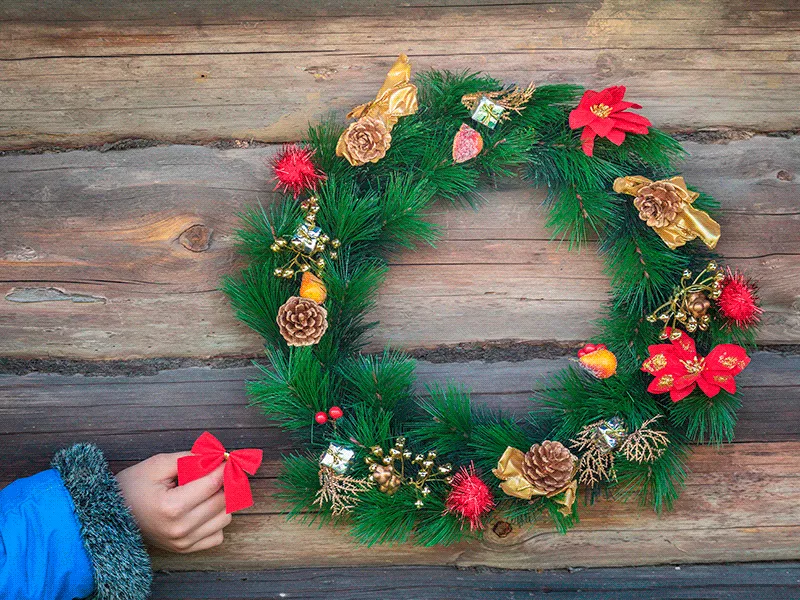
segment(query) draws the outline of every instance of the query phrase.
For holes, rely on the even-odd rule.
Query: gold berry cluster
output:
[[[421,508],[424,504],[423,498],[432,493],[428,483],[437,480],[443,480],[448,483],[452,480],[452,464],[436,465],[436,452],[430,451],[425,454],[413,454],[411,450],[406,447],[406,437],[397,437],[394,447],[385,452],[382,447],[377,445],[370,448],[371,454],[364,459],[369,468],[372,480],[377,484],[379,491],[392,496],[402,485],[408,485],[414,488],[417,494],[416,507]],[[416,475],[406,474],[406,463],[417,467]]]

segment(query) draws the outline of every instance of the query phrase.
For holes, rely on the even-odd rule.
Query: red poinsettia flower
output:
[[[584,94],[577,108],[571,111],[569,115],[569,125],[571,129],[584,128],[581,137],[583,151],[587,156],[592,156],[595,137],[600,136],[608,139],[617,146],[621,145],[627,133],[646,134],[651,123],[646,117],[625,111],[630,108],[641,109],[640,105],[622,100],[627,89],[623,86],[612,86],[601,91],[587,90]]]
[[[751,361],[742,347],[734,344],[719,344],[705,358],[697,354],[694,341],[684,332],[680,330],[680,335],[669,344],[649,345],[649,358],[644,361],[641,370],[656,376],[647,389],[652,393],[665,393],[669,391],[672,401],[676,402],[686,397],[698,386],[708,397],[714,397],[722,388],[733,394],[736,390],[735,378]],[[670,334],[672,328],[667,328],[665,333]]]

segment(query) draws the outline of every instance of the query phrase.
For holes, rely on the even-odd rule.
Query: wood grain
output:
[[[692,565],[677,567],[654,567],[575,569],[554,571],[506,571],[438,567],[322,568],[285,569],[265,571],[157,573],[153,591],[153,600],[237,598],[277,599],[281,598],[368,600],[385,597],[389,588],[392,598],[420,600],[511,600],[527,597],[545,597],[549,600],[584,600],[697,599],[752,600],[757,597],[773,600],[797,600],[800,568],[797,562],[719,565]]]
[[[491,533],[484,542],[444,549],[422,549],[411,546],[373,548],[352,558],[356,548],[341,529],[307,527],[299,522],[286,522],[280,504],[273,499],[280,456],[294,447],[290,439],[252,409],[246,409],[243,380],[254,375],[254,369],[180,369],[146,377],[93,377],[38,374],[0,377],[0,455],[5,456],[1,483],[44,469],[54,450],[77,441],[93,441],[103,449],[116,470],[156,453],[185,450],[203,429],[213,430],[228,447],[264,447],[266,461],[252,482],[256,505],[240,514],[228,530],[226,546],[218,550],[184,557],[156,553],[156,567],[169,570],[248,569],[295,566],[420,564],[469,566],[484,565],[514,568],[545,568],[800,558],[800,502],[800,432],[794,399],[800,390],[799,357],[757,352],[751,365],[739,378],[745,392],[736,442],[721,449],[697,447],[689,464],[691,475],[674,512],[660,516],[632,505],[603,502],[581,511],[581,525],[568,536],[560,536],[544,525],[515,532],[504,540]],[[473,388],[476,401],[521,414],[531,408],[528,398],[542,376],[562,366],[564,360],[538,360],[510,363],[419,364],[419,384],[455,379]],[[618,551],[623,546],[636,551]]]
[[[274,142],[301,139],[308,124],[333,111],[339,116],[373,96],[397,53],[410,53],[416,69],[484,70],[506,81],[546,83],[568,81],[596,88],[624,83],[655,124],[672,130],[727,126],[763,131],[796,129],[800,72],[796,31],[800,15],[787,0],[676,2],[624,0],[497,2],[488,7],[479,2],[405,2],[400,5],[384,0],[372,3],[320,1],[298,3],[285,1],[230,3],[206,0],[183,6],[160,2],[128,3],[115,0],[90,6],[77,2],[24,2],[4,4],[0,18],[0,148],[20,148],[54,144],[74,147],[135,137],[181,142],[233,137]]]
[[[247,407],[244,382],[258,376],[257,368],[187,368],[163,371],[153,376],[84,377],[34,373],[23,376],[0,376],[0,455],[7,456],[0,481],[31,474],[45,467],[51,455],[59,448],[85,439],[99,444],[116,464],[142,460],[155,452],[178,451],[187,448],[204,429],[213,428],[227,445],[267,447],[265,478],[274,477],[280,454],[292,448],[292,440],[271,425],[256,409]],[[800,394],[800,357],[768,352],[755,352],[751,365],[736,379],[745,396],[736,432],[737,442],[800,441],[800,416],[795,398]],[[529,398],[543,386],[545,378],[568,364],[569,358],[509,362],[417,363],[418,391],[423,394],[427,384],[455,381],[470,389],[475,402],[523,416],[536,406]]]
[[[800,488],[798,453],[800,442],[779,443],[733,444],[718,450],[698,447],[689,462],[692,475],[674,511],[660,516],[632,505],[601,501],[589,507],[581,506],[581,524],[564,537],[545,523],[516,531],[502,540],[490,532],[483,541],[446,548],[419,548],[408,545],[359,549],[343,530],[286,522],[284,515],[241,514],[226,531],[226,543],[217,550],[184,557],[155,553],[155,568],[171,570],[242,569],[315,565],[322,566],[347,565],[435,564],[532,569],[562,568],[569,566],[619,566],[695,562],[715,562],[800,559],[800,514],[797,501]]]
[[[273,199],[265,160],[275,148],[220,150],[191,146],[171,146],[112,152],[78,151],[65,153],[0,157],[0,189],[4,190],[0,231],[0,356],[126,359],[139,357],[259,355],[260,338],[235,321],[226,299],[216,289],[221,278],[239,267],[232,243],[238,210]],[[594,244],[581,252],[571,252],[548,239],[540,192],[516,183],[484,192],[486,202],[478,212],[436,205],[430,218],[445,229],[437,249],[422,248],[395,256],[389,277],[381,292],[375,318],[381,321],[371,348],[376,349],[387,343],[407,347],[502,339],[577,342],[593,335],[591,323],[610,289]],[[800,215],[798,211],[800,139],[757,137],[724,145],[686,144],[692,155],[684,170],[688,181],[715,195],[723,204],[721,252],[760,281],[766,312],[761,343],[796,343],[800,338],[800,297],[796,283],[800,273]],[[201,246],[187,248],[187,230],[200,238]]]

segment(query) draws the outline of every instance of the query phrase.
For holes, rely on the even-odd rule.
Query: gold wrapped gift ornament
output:
[[[356,107],[346,117],[358,119],[340,136],[336,149],[337,156],[345,157],[352,166],[360,166],[369,162],[379,162],[391,145],[391,131],[400,117],[412,114],[418,111],[417,88],[410,82],[411,64],[405,54],[401,54],[387,75],[384,83],[373,101]]]
[[[642,176],[628,176],[615,179],[613,186],[614,191],[634,196],[634,204],[639,211],[639,215],[663,240],[673,250],[698,237],[711,249],[715,247],[720,237],[720,225],[704,211],[695,208],[691,205],[698,197],[699,193],[688,190],[683,177],[675,177],[665,180],[654,181]]]

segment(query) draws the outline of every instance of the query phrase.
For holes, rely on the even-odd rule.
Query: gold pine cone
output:
[[[543,492],[548,496],[555,495],[565,488],[575,476],[577,465],[577,459],[562,443],[555,441],[546,440],[539,444],[534,444],[525,455],[522,469],[524,477],[538,490]]]
[[[391,144],[391,135],[389,129],[381,118],[365,116],[352,123],[340,138],[336,150],[337,155],[342,156],[353,166],[359,166],[369,162],[377,162],[384,157]]]
[[[693,292],[687,295],[684,301],[684,305],[685,311],[694,317],[699,318],[705,315],[712,304],[704,292],[699,291],[697,292]]]
[[[677,187],[668,181],[656,181],[640,189],[634,200],[634,205],[639,211],[639,217],[651,227],[663,227],[672,223],[682,209],[683,201]]]
[[[327,310],[313,300],[292,295],[280,308],[276,319],[281,334],[289,346],[306,346],[318,343],[328,327]]]

